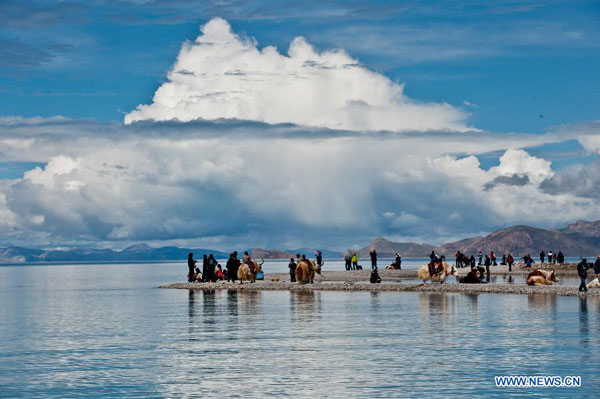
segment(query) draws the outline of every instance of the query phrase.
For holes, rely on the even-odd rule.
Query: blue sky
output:
[[[438,243],[518,223],[557,228],[580,218],[600,219],[595,186],[600,183],[600,107],[600,4],[596,1],[331,1],[309,2],[145,0],[99,1],[4,1],[0,2],[0,184],[0,228],[6,244],[34,242],[37,246],[94,244],[121,247],[140,240],[226,249],[227,245],[295,247],[324,243],[330,247],[361,246],[376,234],[395,239]],[[310,162],[293,164],[299,154]],[[307,81],[300,88],[295,79],[300,75]],[[440,222],[434,230],[430,228],[432,218]],[[513,198],[527,199],[515,205]]]
[[[144,1],[103,2],[4,1],[0,6],[0,41],[4,41],[0,66],[0,112],[5,115],[42,116],[62,115],[75,118],[118,120],[135,105],[149,101],[158,84],[162,83],[183,41],[194,39],[200,25],[216,15],[228,19],[236,32],[243,32],[257,39],[259,46],[274,45],[284,52],[294,36],[303,36],[319,49],[342,48],[370,68],[405,84],[406,93],[412,98],[425,101],[443,101],[460,106],[467,100],[472,124],[486,130],[541,132],[549,126],[597,119],[597,102],[600,91],[600,3],[593,1],[532,1],[360,2],[281,2],[277,7],[268,2],[230,2]]]

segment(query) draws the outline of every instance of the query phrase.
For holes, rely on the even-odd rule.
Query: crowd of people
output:
[[[469,257],[460,251],[455,252],[455,267],[460,268],[467,267],[484,266],[488,271],[490,266],[498,266],[498,260],[496,255],[493,250],[489,254],[484,254],[479,250],[477,259],[472,253]],[[547,257],[543,250],[540,254],[540,264],[564,264],[564,255],[560,250],[556,255],[549,251]],[[515,263],[515,259],[511,253],[506,253],[502,255],[500,265],[508,265],[510,271],[512,271],[512,267]],[[531,267],[535,262],[529,254],[525,254],[522,259],[523,264],[527,267]],[[436,254],[432,251],[434,255]]]
[[[188,253],[188,282],[216,282],[220,280],[234,282],[239,278],[237,276],[240,265],[247,264],[254,275],[260,275],[262,271],[261,265],[254,262],[246,250],[240,261],[238,258],[238,252],[235,251],[229,254],[225,269],[218,263],[213,254],[203,255],[202,267],[202,271],[195,265],[199,262],[193,258],[193,253]]]
[[[196,265],[198,261],[193,258],[193,253],[188,253],[188,282],[215,282],[221,280],[235,282],[238,278],[238,269],[242,264],[246,264],[254,275],[259,274],[263,276],[261,265],[255,262],[246,250],[239,260],[238,251],[229,254],[225,269],[218,263],[213,254],[203,255],[201,271]],[[491,266],[497,266],[499,261],[494,251],[486,255],[479,251],[476,258],[473,253],[469,256],[459,250],[455,252],[455,268],[471,267],[471,271],[463,278],[470,282],[480,282],[483,278],[484,272],[489,276]],[[562,252],[555,253],[551,251],[547,253],[542,250],[539,255],[540,264],[564,264],[565,258]],[[587,270],[593,268],[600,278],[600,255],[594,264],[589,264],[585,258],[578,266],[579,275],[583,276],[581,290],[587,290],[583,282],[587,276]],[[358,264],[358,255],[355,251],[349,250],[344,254],[345,270],[362,270],[362,266]],[[379,283],[381,279],[378,273],[378,252],[374,249],[369,252],[372,272],[370,278],[371,283]],[[291,257],[288,265],[291,282],[296,282],[296,269],[299,262],[307,260],[306,255],[296,254],[295,258]],[[516,260],[511,253],[504,253],[500,260],[500,265],[507,265],[510,272]],[[439,255],[432,251],[430,255],[430,274],[438,261],[445,261],[445,255]],[[386,268],[400,270],[402,262],[401,254],[396,253],[393,262]],[[315,265],[320,269],[324,263],[322,252],[317,250],[315,254]],[[527,267],[531,267],[535,262],[529,253],[522,257],[522,263]]]

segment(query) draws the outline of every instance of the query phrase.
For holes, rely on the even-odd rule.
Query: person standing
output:
[[[195,266],[197,262],[197,261],[193,259],[193,253],[189,253],[188,256],[188,262],[187,260],[188,266],[188,282],[194,282],[195,280]]]
[[[491,261],[490,257],[487,256],[489,255],[485,255],[485,259],[484,263],[486,271],[486,274],[490,275],[490,269]]]
[[[600,255],[598,255],[594,263],[594,272],[600,281]]]
[[[323,261],[322,252],[319,250],[318,249],[315,253],[316,257],[316,263],[319,268],[323,265]]]
[[[478,266],[481,266],[483,261],[483,256],[481,251],[479,251],[478,256]]]
[[[395,268],[399,270],[401,270],[401,261],[402,263],[401,255],[398,253],[396,253],[395,256]]]
[[[217,263],[216,259],[215,259],[213,254],[210,254],[208,258],[208,280],[212,282],[216,282],[216,274],[215,274]]]
[[[206,254],[203,254],[203,262],[202,277],[202,281],[205,282],[207,281],[208,275],[208,258]]]
[[[545,260],[545,254],[543,250],[540,253],[540,263],[543,264]],[[549,255],[550,257],[550,252]]]
[[[347,271],[350,270],[351,270],[351,266],[352,256],[349,250],[348,252],[346,252],[344,257],[345,261],[345,267]]]
[[[581,281],[579,288],[579,292],[587,292],[586,280],[588,267],[587,260],[586,258],[583,258],[581,262],[577,265],[577,269],[579,277],[580,277]]]
[[[512,272],[512,266],[514,262],[514,260],[513,256],[509,253],[507,257],[507,261],[509,268],[509,272]]]
[[[294,260],[294,258],[290,258],[290,261],[288,266],[289,268],[290,278],[290,282],[294,283],[295,281],[296,283],[296,269],[297,265]]]
[[[227,280],[233,282],[237,281],[237,274],[239,266],[239,261],[237,258],[237,252],[232,252],[234,253],[231,253],[227,262],[226,267],[228,271],[227,276]]]
[[[552,264],[553,255],[552,251],[548,251],[547,256],[549,265],[550,264]]]
[[[358,264],[358,258],[356,253],[353,253],[352,258],[352,270],[357,270]]]
[[[557,256],[557,260],[560,265],[564,264],[564,255],[560,250]]]
[[[495,253],[493,252],[495,251],[491,251],[490,255],[491,261],[494,266],[497,266],[496,257]]]
[[[374,249],[370,252],[370,256],[372,269],[373,270],[377,269],[377,254],[375,249]]]

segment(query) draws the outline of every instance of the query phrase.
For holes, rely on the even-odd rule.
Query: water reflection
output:
[[[468,297],[470,308],[470,313],[476,315],[478,310],[478,301],[479,295],[474,293],[468,293],[464,294],[467,299]]]
[[[551,311],[553,316],[556,316],[556,311],[557,295],[532,294],[527,295],[528,301],[528,306],[530,310],[539,311]]]
[[[228,314],[234,318],[237,318],[238,314],[238,291],[236,290],[228,290],[227,293],[227,308]]]
[[[376,291],[372,291],[370,294],[371,302],[371,308],[372,314],[378,314],[380,309],[380,293]]]

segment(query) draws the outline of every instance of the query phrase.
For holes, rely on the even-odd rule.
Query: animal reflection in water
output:
[[[240,281],[240,284],[243,284],[244,281],[254,282],[256,281],[257,273],[261,270],[263,263],[264,265],[264,260],[261,259],[260,263],[256,262],[256,260],[250,260],[246,263],[242,263],[238,269],[237,276]]]
[[[296,275],[296,280],[298,284],[314,283],[315,272],[320,273],[320,269],[313,260],[305,259],[299,261],[297,265],[295,273]]]
[[[554,282],[558,282],[559,281],[555,274],[554,270],[548,271],[539,269],[531,272],[527,277],[527,285],[531,286],[550,285]]]
[[[442,261],[436,261],[432,270],[432,273],[430,273],[430,264],[425,264],[420,267],[418,271],[418,278],[424,281],[422,282],[424,283],[428,281],[444,283],[447,277],[447,276],[455,274],[454,266],[449,266],[448,262]]]

